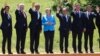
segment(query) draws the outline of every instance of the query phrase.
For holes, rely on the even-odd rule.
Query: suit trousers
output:
[[[88,39],[89,41],[90,51],[93,51],[93,36],[94,30],[92,30],[86,29],[85,33],[84,34],[84,40],[85,38],[84,42],[84,46],[86,53],[88,50]]]
[[[60,51],[63,52],[64,48],[62,47],[65,47],[65,52],[68,52],[68,41],[69,35],[69,31],[61,31],[60,29]]]
[[[53,51],[53,47],[54,35],[54,31],[44,31],[45,41],[45,49],[46,53],[52,53]]]
[[[25,44],[26,35],[27,29],[23,29],[25,28],[21,29],[16,29],[17,38],[16,45],[16,49],[17,53],[24,52]]]
[[[38,52],[39,40],[40,35],[40,31],[38,31],[38,29],[33,30],[35,29],[30,29],[30,50],[32,54],[34,51]],[[37,31],[36,32],[36,30],[37,30]]]
[[[81,52],[82,47],[81,49],[82,45],[82,32],[80,31],[75,31],[77,30],[73,31],[72,32],[72,38],[73,36],[72,46],[75,54],[78,50],[78,52]],[[76,45],[76,40],[78,36],[78,48]]]
[[[2,43],[2,52],[5,53],[5,52],[6,42],[7,44],[8,53],[11,53],[11,43],[12,33],[12,29],[13,28],[9,27],[5,29],[2,29],[3,38]]]

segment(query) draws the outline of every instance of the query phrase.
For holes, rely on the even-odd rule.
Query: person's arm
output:
[[[43,16],[42,19],[42,25],[52,25],[52,22],[49,22],[46,17],[47,16]]]
[[[55,25],[56,24],[55,17],[52,15],[53,20],[51,24],[51,25]]]
[[[29,11],[30,14],[32,14],[32,8],[30,8]]]
[[[1,15],[3,16],[5,13],[5,9],[3,7],[1,10]]]
[[[16,21],[18,21],[18,19],[20,16],[19,17],[20,13],[19,15],[19,10],[16,10],[15,13],[16,17]]]
[[[69,26],[71,31],[72,29],[70,28],[72,28],[71,24],[72,26],[71,17],[69,15]]]
[[[27,21],[27,14],[25,12],[26,18],[25,17],[26,28],[28,28]]]
[[[93,11],[92,14],[94,19],[96,16],[96,15]]]
[[[42,19],[42,25],[47,25],[49,23],[45,20],[45,16],[43,16]]]
[[[42,30],[42,19],[41,21],[42,14],[40,12],[40,33]]]
[[[85,33],[86,29],[86,19],[85,12],[83,12],[82,16],[83,28],[84,28],[83,30]]]
[[[56,15],[58,18],[59,19],[61,19],[61,15],[60,10],[61,10],[58,6],[57,10]]]

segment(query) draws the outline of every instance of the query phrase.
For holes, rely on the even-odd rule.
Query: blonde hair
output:
[[[45,11],[47,14],[47,11],[50,11],[51,14],[51,8],[46,8]]]

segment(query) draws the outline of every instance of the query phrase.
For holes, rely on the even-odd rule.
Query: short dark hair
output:
[[[5,6],[4,9],[9,8],[11,7],[9,6]]]

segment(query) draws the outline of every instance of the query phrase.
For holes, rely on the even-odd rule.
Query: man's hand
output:
[[[85,33],[86,29],[86,28],[84,28],[83,30]]]
[[[59,13],[60,9],[61,8],[57,7],[57,13]]]

